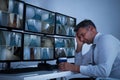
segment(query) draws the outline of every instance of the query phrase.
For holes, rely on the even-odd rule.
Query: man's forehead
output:
[[[77,33],[81,33],[87,30],[85,29],[87,28],[79,28],[77,32]]]

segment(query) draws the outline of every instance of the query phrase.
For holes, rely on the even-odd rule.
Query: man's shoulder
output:
[[[101,34],[100,37],[100,39],[117,39],[117,38],[110,34]]]
[[[115,42],[119,42],[119,40],[117,38],[110,34],[101,34],[99,37],[98,41],[101,42],[112,42],[110,41]]]

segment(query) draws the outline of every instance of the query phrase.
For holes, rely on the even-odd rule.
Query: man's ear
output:
[[[90,31],[93,31],[94,29],[94,27],[90,25],[89,28]]]

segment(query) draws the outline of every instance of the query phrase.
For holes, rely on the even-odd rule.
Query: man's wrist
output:
[[[76,65],[73,65],[72,71],[75,72],[80,72],[80,67]]]
[[[82,50],[82,46],[84,45],[80,46],[77,46],[76,50],[74,51],[77,53],[78,53]]]
[[[76,48],[75,53],[78,53],[82,50],[77,50]]]
[[[80,72],[80,67],[76,65],[75,66],[75,72]]]
[[[77,50],[76,48],[75,53],[78,53],[82,51],[82,48],[78,49]]]

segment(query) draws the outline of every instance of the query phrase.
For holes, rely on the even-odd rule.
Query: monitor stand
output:
[[[47,64],[45,60],[43,63],[38,63],[38,69],[43,70],[51,70],[52,69],[52,65],[48,63]]]
[[[11,63],[10,62],[6,62],[5,69],[6,70],[10,70],[11,68]]]
[[[50,71],[56,69],[56,65],[52,65],[45,62],[47,61],[44,61],[44,63],[38,63],[38,66],[37,67],[33,67],[19,68],[11,68],[11,63],[10,62],[6,62],[6,65],[4,69],[2,70],[0,70],[0,73],[7,74],[11,74],[24,73],[29,72],[40,71],[44,70],[42,71],[47,71],[45,70]]]
[[[9,73],[10,72],[12,68],[11,67],[11,62],[5,62],[5,64],[4,69],[0,70],[0,73]]]

